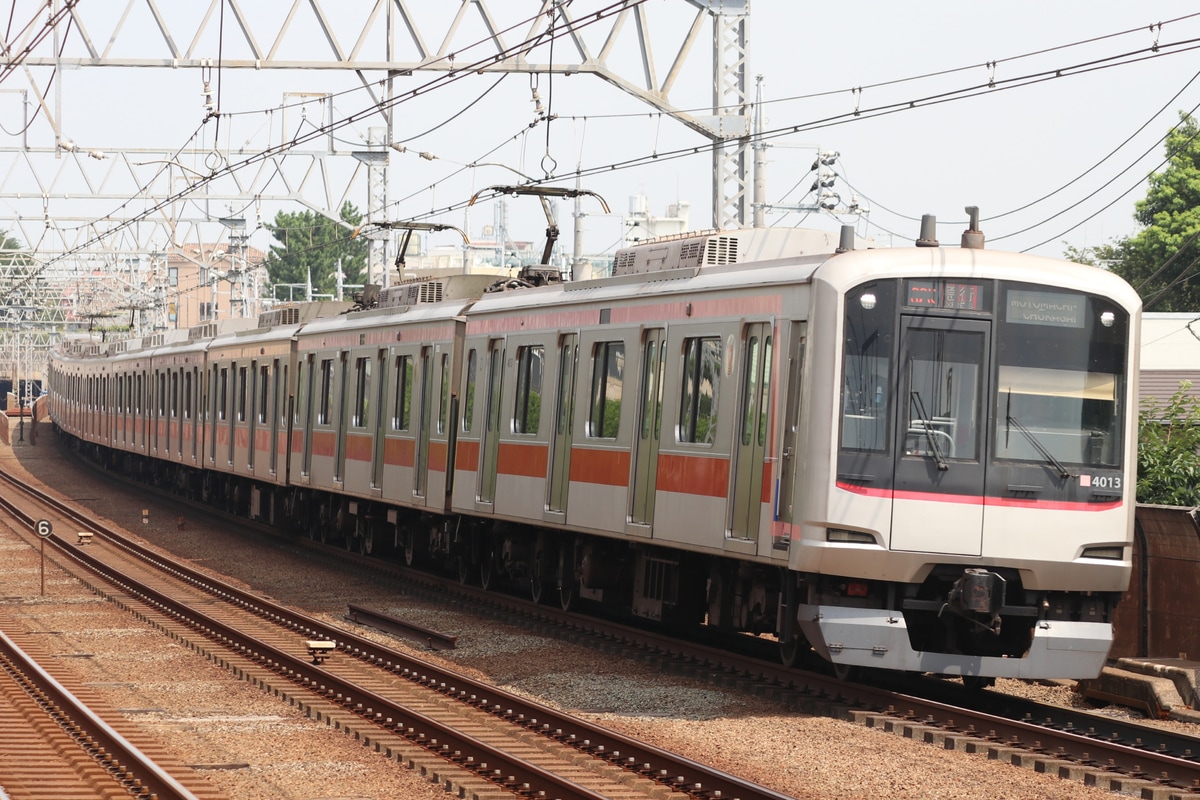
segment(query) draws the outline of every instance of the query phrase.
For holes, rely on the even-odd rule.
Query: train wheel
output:
[[[563,578],[562,585],[559,589],[560,608],[564,611],[571,611],[575,606],[578,596],[578,584],[572,575],[570,578]]]
[[[480,585],[485,591],[491,589],[494,577],[495,567],[492,553],[489,548],[482,556],[480,566]]]
[[[858,667],[854,665],[835,663],[833,665],[834,676],[839,680],[848,682],[857,680],[859,676],[860,671]]]
[[[401,535],[405,565],[411,567],[415,559],[415,534],[407,528]]]
[[[792,640],[786,642],[782,640],[779,643],[780,661],[786,668],[790,668],[794,667],[800,656],[807,649],[802,645],[802,640],[798,637],[792,637]]]
[[[542,595],[546,595],[546,582],[541,580],[541,567],[538,566],[538,560],[534,559],[533,568],[533,575],[529,575],[529,599],[533,601],[534,606],[540,606],[542,599]]]
[[[368,521],[363,526],[362,535],[360,539],[360,552],[364,555],[372,555],[374,544],[374,526]]]
[[[577,543],[573,541],[560,547],[558,554],[558,577],[560,606],[563,611],[569,611],[574,608],[578,599],[579,581],[575,558]]]
[[[310,515],[309,530],[309,538],[322,543],[327,543],[327,533],[328,521],[327,514],[323,506]]]
[[[464,585],[470,583],[471,577],[471,562],[469,554],[461,554],[456,557],[458,578],[460,583]]]

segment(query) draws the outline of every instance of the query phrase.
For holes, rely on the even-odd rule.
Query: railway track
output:
[[[822,672],[788,669],[768,657],[748,655],[720,647],[683,641],[672,635],[563,611],[507,594],[462,584],[457,578],[433,575],[310,540],[300,540],[301,545],[360,568],[375,570],[403,583],[412,592],[424,587],[430,598],[444,601],[448,595],[477,610],[484,609],[501,619],[522,618],[566,639],[590,638],[598,648],[626,654],[632,651],[664,670],[774,697],[782,705],[808,713],[835,716],[948,748],[977,753],[1125,794],[1132,793],[1154,798],[1200,797],[1200,738],[1175,733],[1161,728],[990,692],[974,692],[956,684],[934,679],[884,675],[876,685],[843,681]],[[749,650],[773,651],[770,645]]]
[[[772,697],[783,707],[848,719],[948,748],[969,751],[1126,794],[1133,793],[1152,798],[1191,797],[1200,785],[1194,753],[1200,753],[1200,740],[1125,721],[983,693],[957,691],[955,685],[940,681],[877,687],[842,682],[823,674],[790,670],[768,660],[738,654],[599,619],[570,614],[495,591],[489,591],[378,559],[365,557],[313,541],[299,540],[300,545],[320,553],[323,559],[338,558],[403,583],[407,590],[444,603],[448,596],[507,621],[517,616],[553,635],[572,640],[589,639],[599,648],[628,655],[632,651],[661,669]],[[344,631],[331,632],[339,655],[371,652],[355,644]],[[432,670],[423,674],[428,682],[442,682]],[[278,532],[250,524],[283,539]],[[171,495],[160,493],[173,502],[183,502]]]
[[[42,665],[49,659],[29,634],[16,632],[8,615],[0,611],[0,754],[0,773],[6,797],[53,800],[86,800],[127,797],[149,800],[219,800],[211,790],[185,786],[182,768],[178,777],[160,764],[161,756],[154,756],[151,742],[134,742],[93,709],[97,704],[84,687],[73,685],[64,675],[60,681]]]
[[[88,530],[92,537],[50,535],[49,539],[65,556],[94,574],[83,579],[97,592],[247,680],[383,753],[412,766],[465,796],[494,792],[497,785],[519,796],[587,800],[605,797],[680,797],[782,800],[782,795],[430,664],[272,603],[214,579],[90,522],[80,510],[38,491],[36,503],[49,511],[30,511],[27,502],[4,501],[12,514],[32,526],[37,515],[55,516],[58,530]],[[20,485],[6,474],[6,495]]]

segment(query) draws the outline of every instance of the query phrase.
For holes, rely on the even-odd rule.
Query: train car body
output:
[[[238,512],[289,522],[312,536],[338,538],[368,553],[379,540],[401,549],[405,559],[456,568],[461,579],[526,587],[538,602],[555,593],[565,609],[582,600],[611,605],[645,618],[777,637],[785,661],[809,647],[836,665],[960,675],[970,679],[1076,677],[1098,673],[1111,642],[1111,614],[1129,578],[1134,504],[1138,297],[1124,282],[1097,268],[973,247],[856,249],[824,231],[754,230],[685,235],[619,251],[611,277],[568,283],[495,285],[473,276],[389,287],[371,307],[216,337],[204,344],[206,462],[198,466],[201,483],[219,475]],[[174,423],[173,386],[186,384],[193,345],[152,351],[167,379],[130,354],[64,353],[54,360],[51,396],[55,423],[82,442],[187,466],[186,419]],[[167,399],[155,436],[140,433],[138,406],[104,393],[116,375],[154,381]]]

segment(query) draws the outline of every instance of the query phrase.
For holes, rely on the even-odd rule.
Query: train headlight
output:
[[[1115,313],[1111,311],[1105,311],[1100,314],[1100,321],[1103,326],[1110,329],[1114,324],[1116,319]]]
[[[867,292],[860,296],[859,300],[861,307],[865,310],[871,310],[875,307],[877,300],[875,293]]]
[[[866,544],[876,544],[876,540],[873,534],[866,532],[841,529],[831,528],[826,530],[826,538],[828,542]]]
[[[1125,549],[1121,546],[1098,546],[1094,547],[1085,548],[1081,554],[1083,558],[1090,558],[1114,560],[1121,560]]]

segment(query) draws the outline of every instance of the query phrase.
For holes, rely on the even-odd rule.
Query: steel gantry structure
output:
[[[282,206],[300,206],[335,220],[345,200],[365,198],[370,281],[388,281],[388,172],[399,103],[420,92],[396,83],[421,72],[449,81],[470,74],[593,75],[702,136],[712,147],[712,224],[719,229],[746,224],[751,125],[747,83],[749,0],[678,0],[686,31],[675,20],[667,31],[642,0],[543,0],[521,3],[474,0],[416,6],[409,0],[351,0],[297,0],[256,3],[228,0],[180,4],[149,0],[17,0],[10,25],[0,88],[0,119],[7,134],[0,149],[0,227],[28,248],[34,268],[0,262],[0,287],[10,305],[41,308],[45,324],[102,313],[121,286],[106,278],[134,259],[157,263],[152,254],[242,235],[219,221]],[[64,123],[62,77],[105,69],[200,73],[209,129],[220,124],[223,112],[218,106],[221,74],[232,88],[237,74],[295,71],[309,76],[345,74],[369,97],[369,107],[347,118],[357,126],[360,144],[340,148],[332,92],[285,93],[268,137],[236,145],[195,135],[181,146],[99,147],[80,126]],[[702,62],[712,79],[712,114],[698,114],[672,101],[684,79],[700,70],[689,59],[704,48],[704,30],[711,29],[711,58]],[[154,110],[152,98],[124,96],[116,89],[108,99],[113,113],[133,120]],[[307,117],[309,134],[289,137],[299,117]],[[653,45],[666,41],[670,58],[656,59]]]

